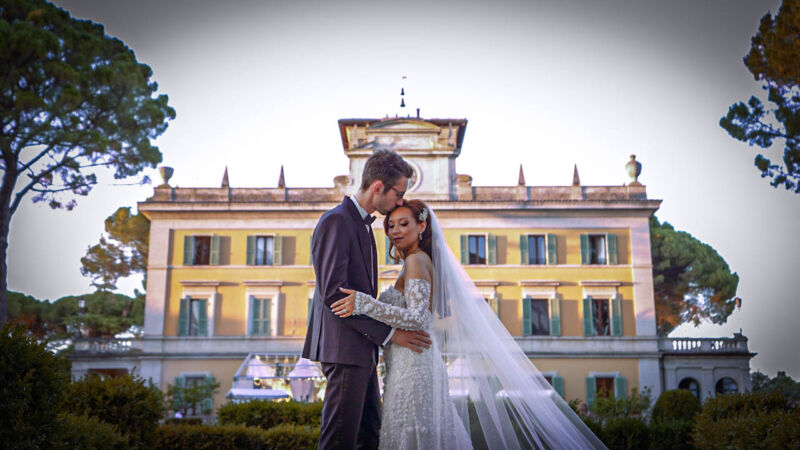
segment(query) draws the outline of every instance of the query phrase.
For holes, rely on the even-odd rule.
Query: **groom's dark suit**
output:
[[[365,316],[337,317],[330,309],[331,304],[347,295],[338,290],[342,287],[377,296],[377,258],[374,239],[351,198],[346,197],[341,204],[323,214],[313,234],[312,251],[316,280],[316,284],[310,320],[302,356],[309,359],[321,362],[327,381],[326,393],[322,413],[322,426],[319,448],[368,448],[377,448],[380,425],[380,399],[376,367],[379,346],[383,344],[390,332],[391,327]]]

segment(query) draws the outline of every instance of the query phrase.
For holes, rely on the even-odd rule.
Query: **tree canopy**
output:
[[[86,20],[73,19],[65,10],[43,0],[7,0],[0,4],[0,94],[0,143],[2,182],[0,189],[0,324],[7,316],[6,278],[7,274],[6,260],[10,220],[24,198],[31,193],[34,202],[46,202],[50,207],[71,209],[76,205],[74,195],[87,195],[96,183],[99,169],[110,169],[117,180],[133,176],[147,168],[156,166],[162,159],[161,152],[151,142],[166,130],[169,120],[176,116],[165,95],[155,95],[158,85],[151,80],[152,69],[138,62],[133,51],[120,40],[106,35],[102,25]]]
[[[136,273],[146,274],[150,222],[141,212],[133,216],[129,207],[120,207],[105,220],[105,235],[101,237],[99,243],[89,248],[85,256],[81,258],[81,273],[92,278],[92,285],[102,291],[112,291],[116,289],[118,280]]]
[[[795,193],[800,193],[800,0],[784,0],[777,14],[773,16],[769,13],[762,17],[758,32],[752,38],[750,51],[744,58],[744,64],[758,82],[762,82],[770,105],[765,105],[758,97],[752,96],[747,103],[739,102],[731,106],[726,116],[721,118],[720,125],[735,139],[764,148],[770,148],[776,140],[784,142],[783,162],[777,162],[761,154],[756,155],[754,163],[763,177],[770,177],[772,187],[782,186]]]
[[[739,279],[737,273],[732,273],[727,263],[712,247],[699,241],[688,233],[676,230],[667,222],[661,223],[653,215],[650,219],[650,226],[654,289],[658,334],[664,337],[683,322],[690,322],[699,325],[703,320],[718,324],[725,323],[735,307],[735,297]]]

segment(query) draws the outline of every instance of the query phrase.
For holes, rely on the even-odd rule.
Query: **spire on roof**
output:
[[[221,183],[221,187],[225,188],[229,187],[229,182],[228,169],[226,165]]]
[[[520,165],[519,174],[518,185],[523,186],[527,185],[526,184],[525,178],[524,176],[523,167],[521,163]]]
[[[578,172],[577,165],[578,164],[575,164],[574,169],[572,185],[575,186],[580,186],[581,184]]]
[[[282,164],[281,166],[280,173],[278,183],[278,188],[285,188],[286,186],[284,172],[284,168]]]

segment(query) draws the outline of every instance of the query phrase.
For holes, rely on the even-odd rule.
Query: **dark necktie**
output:
[[[377,280],[375,274],[376,269],[375,264],[376,246],[373,231],[371,224],[376,220],[375,216],[368,215],[364,218],[364,222],[367,226],[369,234],[370,240],[370,274],[373,292],[373,297],[377,291]]]

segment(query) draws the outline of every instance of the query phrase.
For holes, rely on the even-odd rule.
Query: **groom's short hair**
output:
[[[403,175],[407,178],[411,178],[413,174],[413,169],[400,155],[393,151],[385,149],[381,149],[375,151],[367,160],[362,175],[361,190],[367,190],[372,183],[379,180],[387,187],[392,187],[397,180]]]

